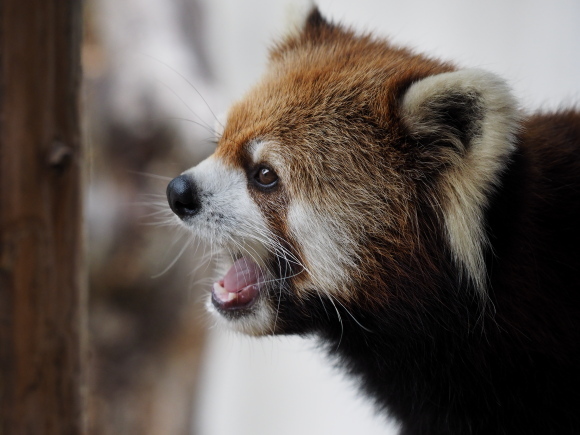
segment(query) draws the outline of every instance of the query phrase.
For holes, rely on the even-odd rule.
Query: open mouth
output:
[[[263,272],[257,263],[249,257],[242,257],[234,262],[223,278],[213,284],[212,297],[212,302],[219,310],[228,312],[247,309],[254,305],[260,294],[260,290],[264,285],[265,280]]]

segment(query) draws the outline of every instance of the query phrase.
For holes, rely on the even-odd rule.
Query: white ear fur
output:
[[[417,132],[419,136],[425,134],[428,129],[437,130],[437,118],[429,120],[429,108],[432,102],[438,99],[445,101],[446,95],[465,95],[475,99],[478,106],[477,133],[469,137],[469,143],[463,144],[464,153],[440,174],[438,188],[445,226],[451,250],[456,262],[461,266],[467,276],[473,283],[483,298],[486,294],[486,270],[483,256],[485,247],[489,243],[484,226],[484,212],[488,204],[491,193],[499,187],[501,174],[509,162],[510,156],[515,149],[515,136],[519,129],[520,115],[517,104],[505,82],[493,74],[479,70],[462,70],[428,77],[412,85],[406,93],[402,102],[402,113],[404,121],[412,133]]]
[[[316,6],[313,0],[290,0],[286,6],[286,34],[290,34],[299,33],[302,29],[309,15]]]

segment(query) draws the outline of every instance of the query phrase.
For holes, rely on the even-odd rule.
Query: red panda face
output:
[[[272,51],[269,69],[262,81],[231,109],[215,154],[174,180],[168,188],[169,204],[185,225],[221,253],[224,268],[212,288],[209,307],[234,328],[252,334],[304,332],[313,327],[313,305],[319,312],[356,306],[383,306],[421,298],[406,291],[410,282],[425,290],[424,280],[441,266],[439,258],[449,251],[459,270],[484,294],[485,286],[480,265],[484,239],[480,215],[511,148],[511,138],[518,120],[510,95],[495,77],[478,71],[455,72],[450,65],[431,60],[328,24],[314,10],[301,32],[288,38]]]

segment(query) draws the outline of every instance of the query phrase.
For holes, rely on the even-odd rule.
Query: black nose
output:
[[[182,175],[175,178],[168,184],[166,193],[169,205],[171,209],[176,215],[182,219],[194,216],[200,210],[201,206],[197,190],[193,181],[189,176]]]

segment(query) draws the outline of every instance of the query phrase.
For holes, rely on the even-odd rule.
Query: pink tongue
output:
[[[225,290],[231,293],[238,292],[250,285],[257,284],[261,277],[261,272],[259,266],[252,260],[246,257],[242,257],[234,263],[232,267],[228,271],[220,283]]]

